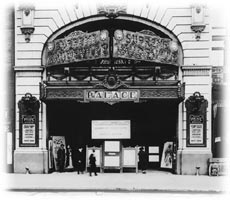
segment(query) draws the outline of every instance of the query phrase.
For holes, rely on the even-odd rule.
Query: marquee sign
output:
[[[140,95],[139,90],[121,90],[115,91],[97,90],[85,90],[84,93],[84,101],[87,102],[93,101],[96,102],[105,102],[113,104],[114,103],[122,101],[132,101],[137,102],[139,101],[139,97]]]
[[[46,65],[48,66],[72,63],[77,62],[89,60],[104,59],[109,59],[108,63],[112,62],[111,61],[111,56],[116,59],[121,59],[142,61],[178,65],[178,44],[170,39],[157,36],[152,32],[147,30],[140,32],[135,32],[124,30],[118,30],[114,31],[114,37],[110,43],[109,32],[108,30],[103,30],[101,31],[95,31],[90,33],[79,31],[75,31],[63,38],[59,39],[53,41],[48,43],[46,47],[47,53],[47,60]],[[112,48],[109,46],[112,45]]]
[[[160,36],[146,34],[138,32],[134,32],[123,30],[116,30],[114,35],[113,44],[114,46],[113,57],[118,58],[134,59],[135,60],[150,61],[169,64],[178,64],[178,47],[177,43],[171,40],[172,39],[162,38],[158,37]]]
[[[47,44],[47,65],[53,65],[64,64],[88,60],[103,58],[108,58],[109,56],[109,40],[108,33],[107,29],[102,31],[97,31],[89,33],[85,33],[81,31],[76,31],[64,38],[55,40],[54,41]]]

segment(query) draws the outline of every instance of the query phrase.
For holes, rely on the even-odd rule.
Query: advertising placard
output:
[[[35,124],[22,124],[22,143],[25,144],[35,144]]]
[[[130,139],[130,134],[131,136],[130,129],[130,120],[92,120],[92,139]]]

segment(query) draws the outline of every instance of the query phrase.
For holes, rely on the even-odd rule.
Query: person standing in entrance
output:
[[[147,153],[145,152],[143,147],[141,147],[139,153],[138,152],[139,160],[139,166],[143,174],[147,173],[146,172],[148,161],[147,157]]]
[[[95,176],[97,176],[96,169],[96,162],[95,151],[93,148],[93,152],[90,154],[89,161],[90,166],[89,169],[89,175],[92,176],[92,172],[94,172]]]
[[[79,175],[80,171],[83,175],[84,167],[84,157],[83,148],[78,148],[76,154],[76,169]]]
[[[57,152],[57,164],[59,168],[59,172],[63,172],[64,171],[65,163],[65,153],[64,144],[61,144],[60,147]]]

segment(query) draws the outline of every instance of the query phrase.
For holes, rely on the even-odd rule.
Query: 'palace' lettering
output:
[[[130,101],[135,101],[139,99],[139,92],[137,90],[125,91],[102,91],[86,90],[85,93],[85,100],[90,101]]]

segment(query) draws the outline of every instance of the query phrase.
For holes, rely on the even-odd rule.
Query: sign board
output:
[[[130,120],[94,120],[93,119],[91,128],[92,132],[92,139],[130,139],[131,134],[130,125]]]
[[[36,115],[22,115],[21,126],[21,145],[24,146],[35,146],[36,144],[36,133],[37,129],[36,125],[37,125],[36,119]]]
[[[84,101],[87,102],[93,101],[106,102],[114,102],[127,101],[131,101],[138,102],[140,94],[139,95],[139,90],[120,90],[116,91],[98,90],[84,90]]]
[[[189,140],[190,144],[203,144],[203,124],[190,124],[190,136]]]
[[[189,147],[205,147],[207,144],[207,119],[206,117],[207,113],[208,101],[199,93],[201,92],[194,92],[194,94],[189,97],[188,98],[185,102],[186,112],[186,129],[187,127],[186,135],[187,139],[186,140],[186,146]]]
[[[136,159],[137,157],[136,153],[136,149],[134,148],[132,149],[123,149],[123,166],[136,166],[136,161],[137,163]]]
[[[104,156],[104,167],[119,167],[120,165],[120,156],[119,155],[117,156]]]
[[[189,145],[203,145],[204,143],[204,115],[200,115],[190,114],[189,117]]]
[[[39,145],[39,113],[40,103],[38,99],[30,94],[31,93],[26,93],[21,99],[18,103],[19,113],[19,146],[22,147],[38,147]]]
[[[25,144],[35,144],[36,140],[35,142],[35,124],[22,124],[22,143]]]
[[[159,162],[160,161],[159,156],[160,155],[149,155],[149,162]]]
[[[104,151],[107,152],[120,152],[120,141],[105,141],[104,144]]]
[[[171,64],[175,64],[176,65],[178,61],[178,45],[170,39],[166,38],[159,38],[161,37],[155,35],[151,35],[139,32],[135,32],[124,30],[116,30],[114,35],[113,42],[114,46],[113,47],[113,57],[116,58],[122,58],[147,61]]]
[[[81,31],[76,31],[71,33],[67,36],[64,38],[59,39],[55,40],[52,42],[48,43],[46,48],[47,50],[47,65],[49,66],[53,65],[64,64],[82,61],[88,60],[92,60],[102,58],[108,58],[109,56],[109,42],[108,31],[104,30],[102,31],[96,31],[89,33],[85,33]]]

